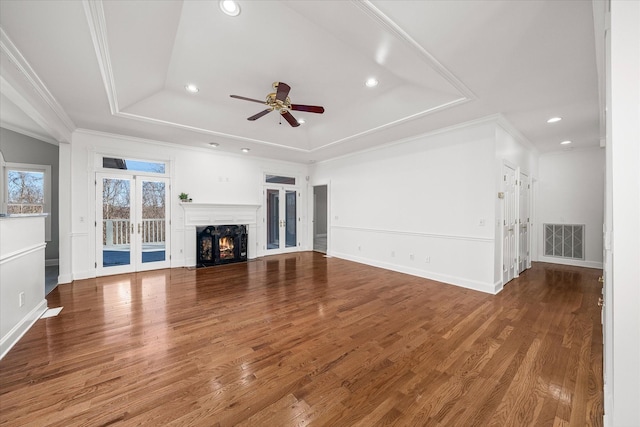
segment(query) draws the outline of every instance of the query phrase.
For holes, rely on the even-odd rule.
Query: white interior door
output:
[[[97,173],[96,178],[96,249],[96,266],[98,275],[116,274],[169,267],[168,198],[168,180],[164,178],[147,177],[124,174],[111,174]]]
[[[503,284],[505,284],[514,278],[516,274],[516,180],[516,170],[504,164],[503,171],[503,191],[504,195],[503,214]]]
[[[529,259],[530,255],[530,185],[529,178],[526,174],[522,173],[520,174],[519,191],[519,207],[518,216],[519,242],[518,249],[519,253],[518,258],[518,273],[520,273],[527,269],[530,263]]]
[[[277,187],[265,187],[265,207],[266,241],[265,252],[268,254],[274,254],[298,251],[298,201],[299,193],[295,188]]]

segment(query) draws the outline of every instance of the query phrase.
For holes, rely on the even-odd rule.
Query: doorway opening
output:
[[[328,228],[327,224],[328,214],[328,186],[326,185],[313,186],[313,250],[326,254],[328,245]]]

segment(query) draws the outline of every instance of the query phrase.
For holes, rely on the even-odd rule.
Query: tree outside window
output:
[[[51,165],[32,164],[7,162],[2,169],[2,188],[0,192],[2,196],[0,211],[10,214],[51,214]],[[51,241],[51,215],[47,215],[45,219],[45,241]]]
[[[45,176],[44,172],[31,171],[9,170],[7,178],[7,213],[12,214],[45,213]]]

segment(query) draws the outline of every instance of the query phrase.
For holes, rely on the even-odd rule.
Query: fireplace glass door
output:
[[[265,192],[266,236],[266,251],[271,254],[289,252],[297,250],[297,200],[298,194],[295,189],[277,188],[266,188]]]

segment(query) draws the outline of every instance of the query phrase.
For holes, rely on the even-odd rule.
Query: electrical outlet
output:
[[[19,295],[19,307],[23,307],[25,303],[25,294],[24,292],[20,292]]]
[[[430,263],[430,256],[426,256],[425,261],[425,263]]]
[[[410,260],[412,260],[413,262],[414,258],[414,254],[410,254],[409,256]]]
[[[391,251],[391,257],[395,257],[395,251]]]
[[[485,219],[480,219],[479,222],[479,226],[484,227],[486,222],[485,223]]]

